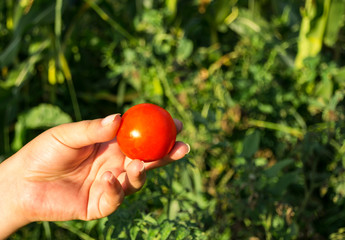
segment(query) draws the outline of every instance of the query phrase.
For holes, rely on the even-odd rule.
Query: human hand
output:
[[[138,191],[145,183],[145,171],[163,166],[184,156],[189,152],[189,146],[182,142],[176,142],[174,147],[170,153],[162,159],[152,162],[145,163],[139,160],[132,160],[125,156],[120,150],[116,140],[116,135],[121,119],[120,115],[111,115],[106,118],[65,124],[49,129],[30,142],[14,155],[0,165],[0,190],[2,194],[0,198],[0,213],[4,212],[6,217],[11,219],[5,223],[0,222],[0,238],[9,234],[18,228],[30,222],[39,221],[59,221],[76,219],[89,220],[105,217],[115,211],[123,200],[124,196]],[[182,130],[182,122],[175,120],[178,133]],[[3,229],[11,223],[13,231]]]

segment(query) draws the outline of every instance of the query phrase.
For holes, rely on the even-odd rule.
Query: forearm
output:
[[[12,158],[0,163],[0,239],[5,239],[21,227],[29,223],[22,214],[20,210],[19,201],[20,197],[17,192],[17,188],[18,184],[17,178],[20,174],[16,168]]]

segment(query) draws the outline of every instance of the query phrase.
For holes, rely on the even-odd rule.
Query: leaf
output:
[[[199,169],[195,168],[192,168],[191,171],[191,176],[193,176],[193,180],[194,188],[196,193],[202,193],[203,191],[204,186],[203,183],[202,175]]]
[[[176,240],[181,240],[186,239],[187,236],[190,235],[190,230],[186,229],[188,228],[183,227],[179,227],[176,231]]]
[[[160,229],[161,234],[161,238],[159,239],[164,240],[168,239],[168,238],[172,231],[174,226],[174,224],[168,221],[164,221],[162,225],[161,226],[161,231]]]
[[[136,239],[138,234],[140,230],[141,229],[137,226],[133,226],[130,228],[129,235],[130,233],[130,238],[131,240],[135,240]]]
[[[145,239],[155,239],[158,234],[160,229],[158,228],[150,228],[148,231],[147,238]]]
[[[330,5],[329,14],[327,22],[326,30],[325,34],[324,41],[327,46],[332,47],[335,43],[337,41],[339,32],[341,28],[344,24],[345,7],[344,0],[332,0]]]
[[[333,91],[333,84],[332,80],[328,77],[323,77],[323,79],[317,84],[316,89],[316,93],[315,93],[317,97],[321,98],[325,101],[327,101],[331,98]]]
[[[155,53],[156,53],[160,55],[164,55],[169,53],[173,45],[174,41],[173,37],[169,34],[161,33],[159,33],[155,35],[154,40],[154,47]]]
[[[148,33],[154,33],[158,32],[161,28],[162,22],[163,21],[162,16],[157,10],[149,9],[151,10],[144,11],[144,12],[142,16],[137,16],[134,20],[134,25],[137,31],[141,32],[144,31]]]
[[[341,91],[336,91],[333,95],[329,101],[328,108],[331,110],[335,111],[337,106],[339,103],[340,102],[344,99],[345,95],[345,93]]]
[[[89,233],[99,225],[103,222],[104,225],[104,221],[107,221],[105,217],[104,219],[98,220],[93,220],[85,222],[84,231],[87,233]],[[104,227],[103,225],[102,227]]]
[[[12,149],[16,151],[17,150],[18,150],[23,146],[25,142],[25,138],[26,130],[25,128],[23,119],[19,117],[19,119],[15,125],[15,134],[14,138],[12,142]]]
[[[180,210],[179,202],[177,200],[173,199],[174,200],[171,200],[169,208],[169,219],[173,220],[177,218],[178,213]]]
[[[187,59],[192,54],[193,48],[193,42],[191,40],[184,38],[182,38],[179,43],[177,47],[177,61],[180,62],[181,62]]]
[[[211,6],[213,7],[212,10],[213,10],[211,14],[213,16],[211,16],[213,20],[215,25],[218,26],[223,23],[227,16],[231,13],[233,5],[234,5],[236,1],[232,0],[217,0],[219,1],[214,1]]]
[[[246,136],[243,142],[243,149],[241,155],[241,157],[250,158],[259,150],[260,139],[260,135],[259,131],[255,131],[249,135]]]
[[[332,240],[338,240],[345,239],[345,229],[343,226],[341,229],[340,227],[337,231],[337,232],[332,233],[329,235],[329,239]]]
[[[304,66],[303,62],[306,58],[315,56],[319,53],[322,47],[323,38],[329,13],[330,0],[321,1],[321,0],[314,1],[312,0],[307,0],[306,2],[300,29],[298,44],[298,52],[295,61],[295,65],[298,69]]]
[[[278,162],[271,167],[265,170],[264,173],[268,178],[271,178],[276,176],[286,167],[292,164],[295,161],[292,159],[285,159]]]
[[[43,229],[44,227],[45,238],[48,240],[52,239],[51,226],[50,228],[49,222],[44,221],[43,223],[42,221]]]
[[[300,173],[300,169],[297,169],[297,170],[285,174],[280,177],[276,183],[272,186],[271,191],[274,194],[278,196],[282,195],[284,191],[286,191],[288,186],[294,183],[298,182],[298,176]]]
[[[345,67],[344,67],[337,69],[337,71],[334,77],[335,77],[336,82],[341,85],[344,86],[345,86]]]
[[[12,148],[15,150],[19,150],[24,144],[26,140],[25,138],[26,134],[25,134],[27,129],[47,128],[55,126],[61,124],[71,122],[72,120],[70,116],[62,111],[59,107],[53,105],[47,104],[41,104],[31,109],[27,112],[19,116],[16,124],[15,125],[15,134],[14,139],[12,143]]]
[[[269,30],[269,24],[263,17],[257,16],[254,17],[251,11],[246,9],[240,8],[238,12],[234,9],[234,14],[232,22],[230,17],[230,20],[225,19],[225,23],[228,22],[232,23],[227,26],[242,37],[254,36],[257,37],[257,36],[261,36],[265,38],[265,40],[268,40],[272,38],[271,34]]]
[[[25,114],[24,113],[23,117],[25,120],[25,126],[30,129],[43,128],[56,126],[64,123],[68,123],[72,121],[71,117],[60,109],[58,106],[56,106],[49,104],[45,104],[43,103],[33,108]]]
[[[157,225],[157,223],[156,219],[155,219],[150,215],[146,215],[143,217],[144,221],[145,221],[151,224],[152,225]]]

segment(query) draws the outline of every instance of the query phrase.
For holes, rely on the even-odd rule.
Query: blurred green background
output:
[[[343,0],[158,0],[54,0],[1,0],[0,8],[0,161],[4,160],[45,129],[66,122],[97,118],[118,112],[122,113],[131,106],[143,102],[151,102],[166,108],[174,117],[184,121],[184,130],[177,138],[191,144],[192,151],[187,157],[175,164],[149,172],[147,183],[140,192],[127,198],[119,210],[107,218],[93,221],[41,222],[28,225],[13,235],[11,239],[294,239],[345,239],[345,129],[344,125],[345,89],[345,30],[344,26],[345,4]]]

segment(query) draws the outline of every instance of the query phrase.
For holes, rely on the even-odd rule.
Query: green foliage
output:
[[[15,130],[12,145],[13,150],[18,150],[25,145],[24,144],[27,140],[25,134],[26,130],[35,129],[44,129],[73,121],[70,116],[62,111],[59,107],[43,103],[38,106],[31,108],[29,111],[18,116],[18,119],[15,125]]]
[[[140,192],[128,197],[118,211],[107,218],[88,222],[76,221],[32,224],[18,231],[10,239],[343,239],[345,224],[345,120],[344,13],[344,5],[342,0],[322,1],[279,1],[269,0],[261,1],[195,0],[191,1],[163,0],[128,1],[124,0],[46,1],[42,0],[18,1],[5,0],[0,2],[0,116],[0,159],[5,159],[46,128],[74,120],[102,117],[115,112],[124,112],[128,107],[141,102],[151,102],[165,107],[174,117],[183,120],[184,129],[178,138],[190,144],[192,151],[187,157],[167,167],[150,172],[145,186]]]

